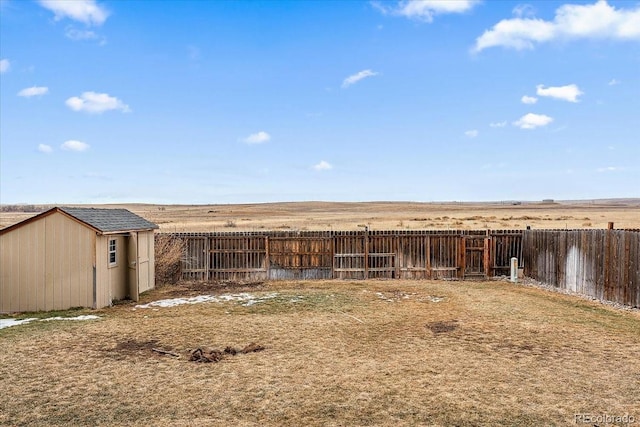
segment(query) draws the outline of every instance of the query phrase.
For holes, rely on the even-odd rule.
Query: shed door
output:
[[[128,260],[128,284],[129,296],[133,301],[138,301],[139,290],[138,259],[138,250],[137,233],[131,233],[127,239],[128,243],[128,248],[127,252]]]
[[[138,277],[138,292],[142,292],[146,291],[150,288],[149,283],[149,237],[150,239],[149,233],[143,232],[137,234],[138,242],[137,246],[138,252],[138,261],[137,265]]]

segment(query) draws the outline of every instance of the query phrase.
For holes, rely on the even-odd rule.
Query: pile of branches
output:
[[[237,354],[244,354],[261,351],[265,349],[265,347],[254,343],[252,343],[241,349],[238,349],[228,346],[223,350],[198,348],[190,351],[189,361],[200,363],[215,363],[230,355],[234,356]]]

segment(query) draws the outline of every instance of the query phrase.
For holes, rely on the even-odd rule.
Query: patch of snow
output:
[[[16,326],[21,324],[25,324],[38,319],[34,318],[27,318],[25,319],[0,319],[0,329],[7,328],[12,326]]]
[[[378,298],[383,300],[387,302],[392,302],[395,301],[391,298],[387,298],[384,294],[380,292],[376,292],[375,294]]]
[[[100,319],[100,316],[94,315],[78,315],[80,316],[72,317],[62,317],[58,316],[58,317],[45,318],[40,320],[41,321],[62,320],[79,321],[89,320]]]
[[[434,303],[438,303],[444,301],[445,299],[444,297],[428,295],[424,297],[419,296],[419,294],[415,293],[410,293],[396,292],[388,296],[381,292],[375,292],[375,295],[380,299],[386,302],[395,302],[408,299],[417,297],[416,300],[419,301],[429,301]]]
[[[192,297],[167,299],[163,300],[154,301],[147,304],[140,305],[136,305],[135,308],[140,308],[163,307],[161,308],[173,307],[181,305],[189,305],[203,303],[210,303],[239,302],[244,306],[250,306],[274,298],[279,294],[273,293],[262,296],[257,296],[247,293],[240,293],[238,294],[208,295],[203,295]]]
[[[74,317],[59,317],[61,316],[39,319],[35,318],[17,319],[0,319],[0,329],[1,329],[28,323],[34,321],[38,321],[65,320],[79,321],[99,319],[101,316],[91,315],[81,315]]]

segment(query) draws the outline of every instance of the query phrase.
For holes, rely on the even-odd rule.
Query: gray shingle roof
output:
[[[133,231],[155,229],[159,228],[157,225],[125,209],[110,209],[88,208],[78,208],[60,207],[59,209],[81,221],[97,229],[102,232]]]

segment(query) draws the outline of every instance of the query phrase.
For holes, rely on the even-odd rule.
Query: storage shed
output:
[[[139,293],[155,288],[154,237],[153,230],[159,226],[125,209],[107,209],[56,207],[21,222],[0,230],[0,313],[59,310],[80,307],[100,308],[111,305],[112,301],[127,298],[138,300]]]

